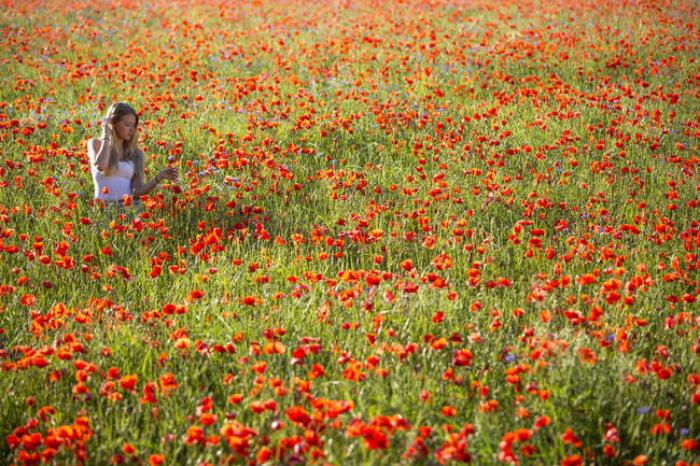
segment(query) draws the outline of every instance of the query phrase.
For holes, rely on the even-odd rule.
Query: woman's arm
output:
[[[132,193],[133,197],[138,198],[143,195],[147,194],[153,190],[161,181],[160,177],[158,172],[155,177],[147,182],[143,182],[143,173],[137,175],[136,172],[132,180]]]
[[[104,172],[109,166],[111,151],[111,144],[109,141],[94,139],[90,139],[88,142],[88,153],[90,160],[100,172]]]
[[[92,139],[88,141],[88,153],[91,161],[99,171],[104,172],[109,166],[111,154],[111,141],[109,137],[109,120],[104,118],[102,128],[102,137],[100,140],[96,139]]]
[[[177,176],[177,172],[175,168],[167,168],[158,172],[154,178],[146,182],[144,181],[143,164],[137,164],[139,167],[135,170],[131,185],[132,191],[132,196],[136,198],[149,193],[164,179],[176,180]]]

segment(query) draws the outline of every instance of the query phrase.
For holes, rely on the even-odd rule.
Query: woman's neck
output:
[[[119,156],[118,160],[122,160],[122,159],[124,155],[126,142],[122,139],[119,137],[115,135],[113,139],[113,144],[116,149]]]

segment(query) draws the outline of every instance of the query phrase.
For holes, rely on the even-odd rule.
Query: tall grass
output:
[[[697,281],[698,224],[696,38],[697,15],[691,2],[622,5],[594,2],[410,2],[340,2],[313,6],[300,1],[187,4],[189,2],[9,4],[0,16],[4,40],[0,79],[0,246],[0,418],[2,463],[90,463],[213,464],[224,462],[367,464],[441,464],[467,458],[476,464],[695,464],[698,446]],[[141,140],[149,176],[170,163],[178,167],[181,178],[122,211],[94,207],[85,142],[114,98],[142,109]],[[237,449],[244,436],[225,427],[235,422],[255,430],[247,448]],[[295,422],[291,407],[301,407],[312,417]],[[458,433],[468,424],[474,428],[462,444]],[[334,414],[328,400],[349,403]],[[137,376],[132,391],[125,376]],[[156,398],[147,402],[150,381]]]

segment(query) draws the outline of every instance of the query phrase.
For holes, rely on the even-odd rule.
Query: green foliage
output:
[[[698,224],[696,31],[698,17],[692,2],[671,2],[663,7],[592,2],[477,2],[465,9],[446,2],[339,2],[315,5],[295,1],[224,4],[153,1],[129,7],[110,3],[11,5],[0,14],[4,45],[0,55],[0,299],[0,463],[31,463],[33,453],[55,463],[217,464],[228,460],[281,464],[441,464],[469,459],[475,464],[645,464],[692,464],[698,435]],[[95,205],[85,146],[111,101],[127,101],[142,112],[139,143],[146,155],[147,179],[167,165],[178,167],[179,177],[125,208]],[[311,419],[294,420],[297,407]]]

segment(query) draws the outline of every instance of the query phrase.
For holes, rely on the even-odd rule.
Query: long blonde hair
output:
[[[138,129],[139,117],[136,111],[129,104],[122,102],[116,102],[109,107],[106,116],[111,124],[111,131],[110,138],[113,142],[117,136],[114,128],[119,119],[127,115],[131,115],[135,117],[135,125],[136,129],[131,139],[125,141],[124,146],[118,147],[114,144],[111,145],[111,152],[108,166],[104,174],[110,174],[117,170],[117,162],[121,159],[128,161],[132,161],[136,172],[143,173],[143,153],[138,146]]]

